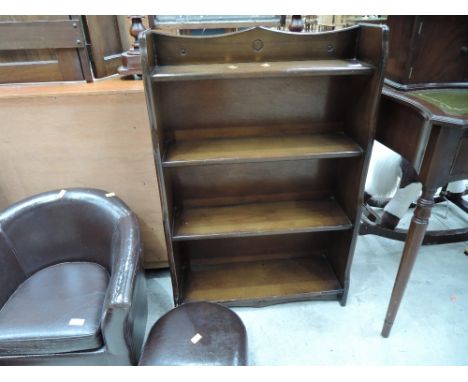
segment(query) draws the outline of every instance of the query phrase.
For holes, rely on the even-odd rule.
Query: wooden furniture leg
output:
[[[463,199],[464,193],[456,193],[447,192],[446,196],[448,200],[449,200],[465,212],[468,213],[468,202]]]
[[[418,200],[408,233],[403,252],[402,257],[397,275],[388,308],[387,313],[382,332],[383,337],[388,337],[394,321],[415,261],[426,231],[434,202],[434,198],[435,188],[423,186],[422,194]]]

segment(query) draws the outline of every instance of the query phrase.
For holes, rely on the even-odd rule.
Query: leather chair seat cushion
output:
[[[245,365],[247,357],[247,339],[245,327],[239,317],[231,310],[219,304],[204,302],[185,303],[170,311],[159,319],[152,328],[145,344],[139,365],[173,366],[180,365],[229,366]]]
[[[109,280],[108,272],[100,265],[88,262],[70,262],[57,264],[43,269],[34,274],[23,282],[11,296],[0,311],[0,355],[16,355],[49,354],[73,352],[100,348],[103,344],[100,328],[100,323],[103,303]]]

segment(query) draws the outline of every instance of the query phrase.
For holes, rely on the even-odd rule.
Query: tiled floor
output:
[[[380,333],[401,255],[403,243],[374,236],[365,236],[358,239],[351,275],[351,282],[347,305],[343,308],[337,301],[322,302],[318,301],[289,303],[260,308],[234,308],[247,328],[249,344],[249,365],[468,365],[468,256],[464,255],[464,249],[468,243],[459,243],[423,247],[418,257],[396,320],[389,338],[381,338]],[[163,314],[172,308],[172,295],[169,271],[148,271],[149,302],[151,313],[148,328]],[[434,207],[429,229],[466,227],[468,223],[467,215],[451,204],[448,212],[445,202]],[[409,213],[402,223],[402,227],[408,226],[410,218]]]

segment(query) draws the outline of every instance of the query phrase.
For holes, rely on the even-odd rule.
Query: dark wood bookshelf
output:
[[[191,301],[214,301],[233,306],[257,306],[297,300],[334,299],[345,304],[349,283],[349,275],[359,223],[365,176],[375,129],[376,115],[387,54],[387,28],[379,25],[361,25],[338,31],[314,34],[282,32],[261,28],[212,37],[189,37],[168,35],[148,30],[142,38],[143,74],[151,126],[175,304]]]

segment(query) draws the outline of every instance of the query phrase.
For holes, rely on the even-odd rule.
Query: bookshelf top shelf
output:
[[[154,81],[171,81],[194,80],[217,79],[267,77],[314,76],[362,75],[367,75],[372,74],[375,69],[373,65],[354,59],[333,59],[329,60],[280,61],[268,62],[217,63],[184,65],[166,65],[156,66],[151,76]]]

